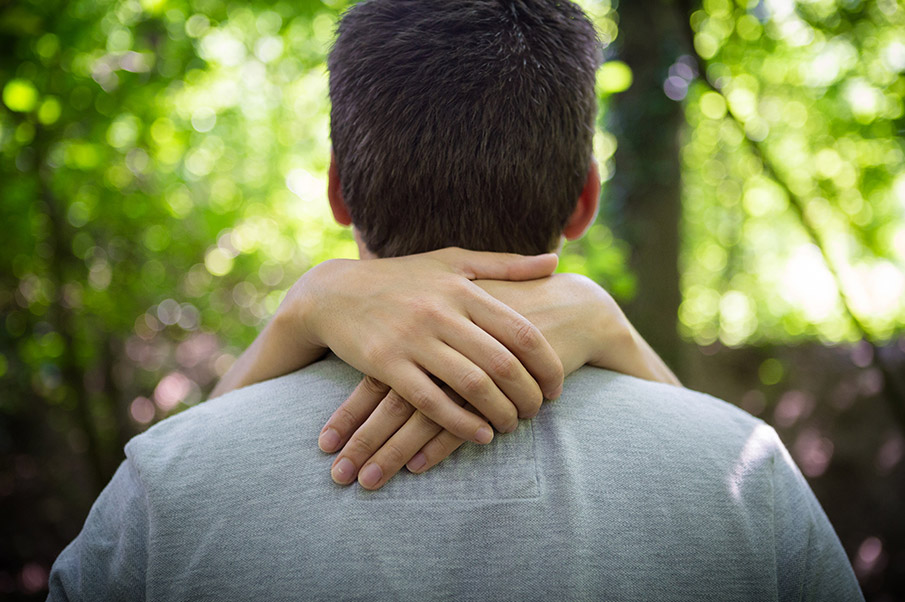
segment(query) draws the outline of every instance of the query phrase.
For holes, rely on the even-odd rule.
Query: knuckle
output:
[[[408,400],[411,405],[425,413],[430,414],[436,407],[437,403],[431,394],[426,389],[417,389],[412,392]]]
[[[427,466],[432,466],[447,456],[448,454],[444,453],[444,446],[439,437],[430,441],[422,448],[421,452],[424,454],[427,461]]]
[[[517,324],[515,331],[515,340],[517,345],[521,348],[530,351],[537,349],[539,347],[541,335],[535,326],[529,322],[525,321]]]
[[[390,392],[390,394],[385,397],[381,405],[384,412],[390,416],[396,418],[407,417],[410,413],[410,405],[402,398],[394,392]]]
[[[438,423],[420,411],[415,414],[418,425],[419,428],[425,430],[431,429],[438,430],[441,428]]]
[[[422,450],[428,462],[428,466],[432,466],[446,458],[462,444],[463,440],[455,437],[446,437],[440,436],[429,442]]]
[[[425,298],[415,298],[411,300],[411,312],[422,321],[427,322],[433,322],[443,318],[447,315],[437,305],[433,300]]]
[[[448,428],[449,431],[457,435],[471,436],[466,434],[476,430],[469,424],[469,420],[464,416],[457,415]]]
[[[366,375],[361,383],[363,388],[368,392],[374,395],[385,395],[389,389],[389,387],[380,381],[371,376]]]
[[[330,425],[342,432],[346,432],[352,430],[358,425],[359,421],[357,416],[342,404],[334,413],[330,421]]]
[[[499,352],[490,358],[489,366],[492,372],[499,377],[506,378],[511,378],[515,372],[518,362],[514,356],[507,352]]]
[[[485,391],[489,383],[489,376],[478,370],[470,370],[461,376],[460,381],[460,386],[464,394],[470,397]]]
[[[469,299],[482,300],[481,289],[474,284],[471,280],[462,278],[456,278],[449,283],[451,291],[454,294],[459,298]]]
[[[375,445],[370,441],[362,437],[355,437],[349,441],[343,451],[344,456],[355,462],[355,458],[368,458],[372,456],[376,450]]]
[[[397,469],[405,464],[408,459],[403,451],[397,445],[387,442],[380,451],[380,465],[386,469]],[[384,470],[385,474],[389,470]]]
[[[365,344],[363,351],[363,356],[367,365],[377,368],[379,368],[387,364],[389,360],[389,352],[386,346],[370,343],[372,344]],[[383,385],[374,379],[371,379],[372,383]]]
[[[448,436],[439,438],[438,443],[438,454],[441,454],[437,461],[448,456],[461,446],[465,441],[462,439],[450,435]]]

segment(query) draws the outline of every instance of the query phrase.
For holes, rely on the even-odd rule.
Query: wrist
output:
[[[324,300],[329,296],[329,283],[337,278],[336,274],[345,261],[335,259],[326,261],[311,268],[293,285],[274,316],[273,324],[275,329],[283,333],[288,333],[295,342],[311,348],[328,348],[324,334],[325,317],[323,310],[331,305]]]
[[[621,357],[635,357],[639,349],[635,330],[615,300],[607,292],[603,291],[598,297],[598,301],[593,328],[589,329],[591,358],[587,363],[597,365],[613,362],[614,358]]]

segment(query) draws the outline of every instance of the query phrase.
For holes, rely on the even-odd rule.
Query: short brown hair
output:
[[[555,245],[584,187],[590,162],[596,109],[595,73],[600,61],[600,47],[595,30],[579,7],[565,0],[367,0],[350,9],[341,20],[335,43],[329,56],[332,142],[345,204],[370,251],[384,257],[419,253],[447,246],[531,254],[547,252]]]

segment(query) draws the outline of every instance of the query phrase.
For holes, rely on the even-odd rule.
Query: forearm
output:
[[[628,373],[649,380],[682,387],[680,381],[660,357],[641,336],[631,324],[627,323],[632,341],[631,345],[634,349],[634,365],[638,368],[633,372]]]
[[[553,349],[528,320],[468,282],[477,277],[528,279],[548,276],[556,266],[554,255],[524,256],[472,252],[459,249],[446,249],[425,254],[391,259],[325,261],[304,274],[290,290],[273,320],[216,385],[212,396],[296,370],[317,360],[329,348],[348,364],[390,386],[401,395],[435,406],[431,417],[441,423],[452,423],[460,437],[488,426],[455,404],[446,404],[448,397],[426,376],[425,371],[478,399],[476,405],[504,428],[515,421],[518,414],[535,412],[545,394],[555,397],[562,386],[562,367]],[[477,383],[467,379],[485,368],[487,376]]]
[[[572,274],[557,274],[550,278],[519,284],[491,281],[482,281],[478,283],[498,299],[520,312],[540,330],[551,344],[562,361],[566,375],[586,364],[657,382],[681,386],[680,382],[629,321],[611,295],[588,278]]]
[[[614,300],[608,294],[598,302],[597,316],[588,332],[593,339],[590,348],[594,350],[587,361],[589,365],[612,370],[647,380],[678,386],[682,386],[680,381],[631,323]]]

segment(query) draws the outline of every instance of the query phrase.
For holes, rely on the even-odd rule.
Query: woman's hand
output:
[[[371,391],[384,390],[384,383],[395,391],[388,404],[397,397],[460,438],[487,444],[494,435],[484,416],[502,433],[516,429],[519,418],[536,415],[544,396],[557,397],[562,387],[563,369],[553,349],[531,322],[470,281],[477,278],[524,280],[547,276],[556,268],[556,255],[527,256],[473,252],[454,248],[400,258],[365,260],[330,260],[310,270],[292,288],[271,322],[215,388],[214,395],[242,386],[291,372],[316,360],[328,347],[347,363],[372,377],[359,388]],[[325,449],[338,448],[358,425],[351,421],[347,404],[321,435],[320,443]],[[455,404],[431,377],[447,384],[480,411],[481,417]]]
[[[558,274],[548,278],[527,282],[478,281],[481,287],[531,320],[541,331],[559,356],[566,374],[588,364],[667,384],[680,385],[678,380],[634,329],[610,295],[587,278],[572,274]],[[348,400],[344,402],[323,429],[320,444],[325,451],[334,451],[323,444],[324,434],[333,429],[342,441],[349,436],[349,441],[333,463],[332,477],[341,484],[350,483],[357,475],[361,486],[370,489],[379,488],[406,464],[411,472],[424,472],[445,458],[465,441],[443,429],[384,386],[365,379]]]

